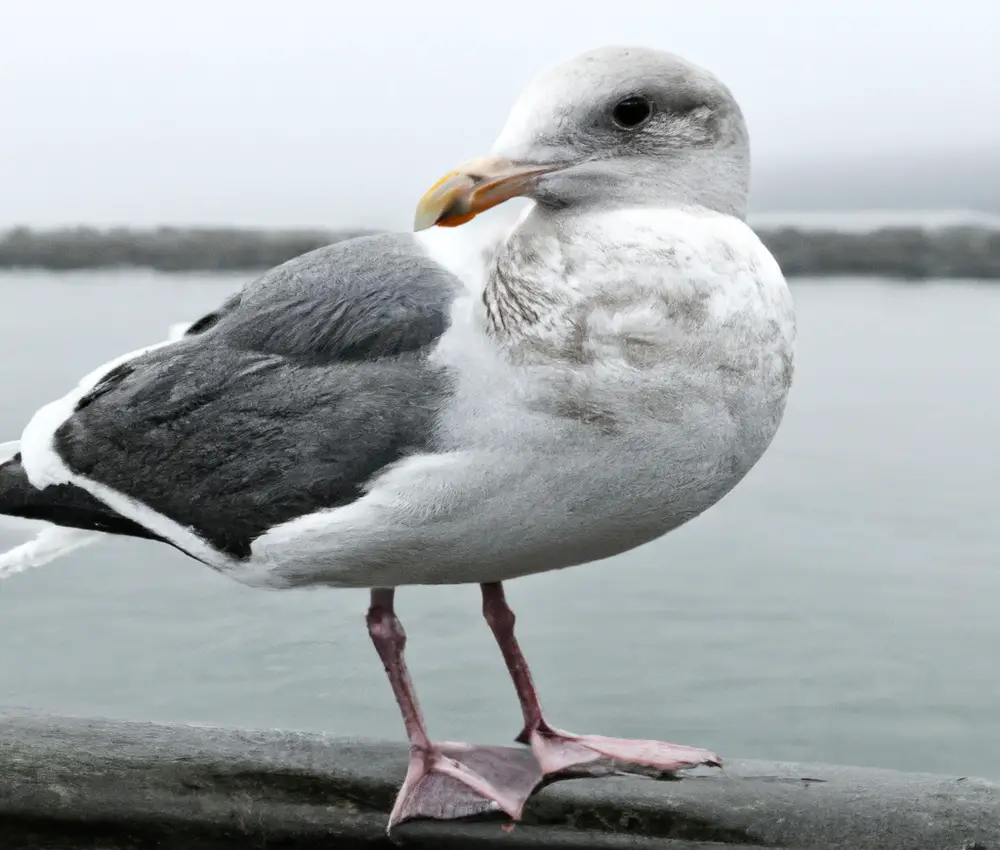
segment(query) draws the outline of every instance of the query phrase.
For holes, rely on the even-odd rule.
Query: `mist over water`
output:
[[[5,4],[4,28],[12,34],[0,54],[2,132],[0,136],[0,225],[115,224],[138,226],[209,224],[276,227],[407,227],[414,202],[431,183],[459,163],[488,151],[518,93],[541,70],[598,45],[640,45],[676,52],[717,74],[735,93],[750,128],[755,167],[754,210],[964,207],[1000,210],[1000,115],[995,106],[1000,67],[1000,5],[974,0],[916,3],[906,0],[774,0],[762,5],[730,0],[665,5],[658,0],[583,3],[572,15],[563,4],[505,0],[502,11],[455,0],[389,0],[345,6],[320,0],[212,0],[172,0],[169,13],[126,0],[35,0]]]

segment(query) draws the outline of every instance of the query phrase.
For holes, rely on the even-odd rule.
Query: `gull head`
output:
[[[538,76],[519,97],[490,153],[468,161],[438,181],[418,203],[414,228],[461,225],[487,209],[515,197],[529,197],[542,207],[573,211],[650,206],[685,206],[700,207],[745,218],[749,181],[749,141],[743,114],[729,89],[711,73],[674,54],[645,48],[607,47],[585,53]]]

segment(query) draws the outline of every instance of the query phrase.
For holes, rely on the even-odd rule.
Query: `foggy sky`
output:
[[[407,225],[416,198],[447,169],[487,149],[519,90],[537,71],[586,49],[606,44],[631,44],[671,49],[713,70],[732,87],[748,118],[756,165],[771,175],[785,162],[930,153],[979,152],[1000,149],[1000,49],[1000,5],[986,0],[613,0],[599,3],[542,0],[358,2],[339,12],[342,0],[181,0],[144,4],[131,0],[7,0],[0,16],[0,225],[207,223],[274,226]]]

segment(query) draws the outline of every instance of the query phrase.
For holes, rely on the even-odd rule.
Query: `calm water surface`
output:
[[[574,731],[653,737],[709,747],[726,756],[829,761],[1000,777],[1000,616],[1000,530],[996,525],[1000,430],[1000,287],[972,284],[898,285],[858,282],[795,283],[801,335],[797,379],[783,429],[763,461],[721,505],[669,537],[607,562],[513,582],[508,589],[551,721]],[[402,738],[401,722],[362,621],[367,597],[360,591],[266,592],[245,588],[159,544],[114,540],[0,584],[0,704],[131,718],[324,730],[337,734]],[[0,440],[16,438],[31,413],[109,357],[162,338],[168,324],[196,317],[219,302],[243,278],[106,274],[0,275]],[[434,735],[502,744],[519,730],[519,713],[503,664],[480,615],[476,588],[403,589],[397,605],[410,637],[410,663]],[[25,531],[0,528],[3,546],[25,539]]]

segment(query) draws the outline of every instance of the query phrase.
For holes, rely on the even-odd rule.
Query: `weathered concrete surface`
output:
[[[384,833],[386,815],[405,767],[405,747],[289,732],[237,730],[0,713],[0,846],[5,850],[28,848],[130,850],[155,846],[166,850],[392,848]],[[523,823],[507,832],[499,820],[456,823],[418,822],[401,825],[394,838],[407,848],[667,848],[677,850],[766,847],[868,850],[1000,850],[1000,784],[980,779],[907,774],[867,769],[745,761],[730,763],[724,772],[704,770],[677,781],[616,777],[566,781],[544,788],[530,803]]]

